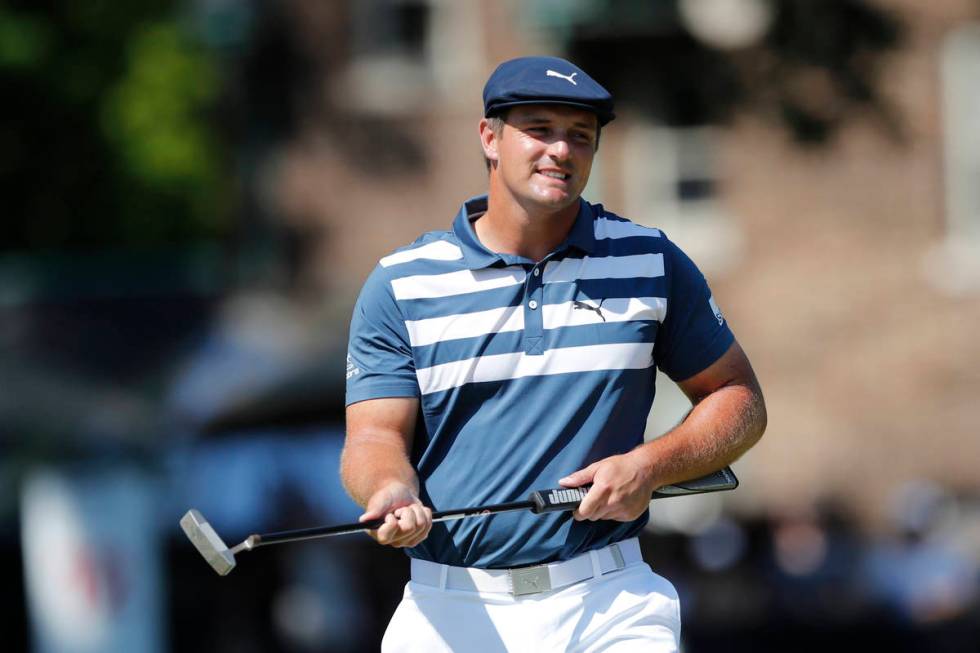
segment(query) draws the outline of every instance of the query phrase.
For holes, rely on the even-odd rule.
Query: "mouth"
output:
[[[567,181],[571,178],[571,174],[563,172],[559,170],[540,170],[540,169],[535,172],[550,179],[561,181]]]

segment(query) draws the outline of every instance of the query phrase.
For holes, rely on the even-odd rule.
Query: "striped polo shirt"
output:
[[[566,240],[540,262],[490,251],[479,242],[471,222],[487,211],[486,195],[466,201],[449,231],[430,232],[381,260],[364,285],[352,315],[347,365],[347,404],[383,397],[419,397],[420,407],[411,460],[418,472],[423,502],[437,510],[525,499],[532,490],[556,487],[558,479],[604,457],[627,452],[640,444],[654,395],[655,366],[677,381],[688,378],[716,361],[734,341],[701,273],[686,255],[657,229],[642,227],[582,200],[577,218]],[[631,522],[575,522],[568,513],[517,512],[434,524],[429,537],[408,555],[445,564],[497,568],[560,560],[638,534],[648,515]]]

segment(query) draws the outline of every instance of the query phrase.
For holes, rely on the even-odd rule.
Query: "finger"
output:
[[[398,548],[410,546],[414,546],[418,540],[420,542],[425,531],[424,525],[419,523],[418,518],[415,511],[406,510],[399,515],[401,515],[398,520],[395,533],[388,544]]]
[[[419,518],[421,514],[420,507],[416,504],[400,507],[392,513],[396,519],[396,529],[389,544],[396,547],[400,547],[407,546],[417,536],[420,529]]]
[[[602,520],[608,518],[602,514],[595,512],[583,514],[577,512],[573,512],[573,516],[576,521],[587,521],[594,522]]]
[[[398,533],[398,521],[392,513],[385,516],[385,520],[381,527],[377,528],[377,541],[382,544],[389,545],[393,543],[397,537]]]
[[[584,521],[590,519],[593,511],[593,503],[586,505],[584,500],[572,513],[573,518],[577,521]]]
[[[415,530],[421,530],[425,528],[429,520],[426,512],[426,508],[420,504],[414,504],[410,507],[415,525]]]
[[[377,528],[364,531],[367,535],[376,541],[379,541],[379,537],[378,528]],[[362,522],[371,520],[370,513],[366,513],[358,520]]]
[[[358,520],[363,521],[380,518],[399,507],[410,504],[412,500],[409,492],[403,488],[397,487],[386,486],[374,493],[367,502],[364,512]]]
[[[594,522],[606,519],[608,518],[608,512],[607,507],[601,506],[594,511],[589,515],[588,520]]]
[[[391,513],[386,514],[386,510],[369,509],[369,508],[359,517],[358,521],[362,523],[370,521],[374,521],[379,519],[383,519],[382,525],[374,529],[366,531],[369,536],[376,541],[382,544],[387,544],[390,537],[390,527],[382,532],[382,530],[389,521]]]
[[[380,518],[390,511],[389,502],[376,499],[372,501],[369,501],[363,514],[359,517],[358,522],[364,522]]]
[[[593,480],[598,463],[594,463],[584,468],[564,477],[558,481],[561,486],[566,487],[576,487],[590,483]]]
[[[410,540],[405,542],[403,545],[404,548],[409,548],[414,547],[418,545],[426,539],[427,535],[421,534]]]
[[[432,525],[432,512],[430,508],[425,507],[421,507],[419,518],[419,527],[417,536],[412,544],[413,547],[425,539],[431,531]]]
[[[425,539],[431,531],[433,524],[432,510],[428,507],[424,507],[423,509],[425,524],[425,528],[421,538]]]
[[[358,523],[365,523],[377,520],[383,517],[385,513],[370,511],[362,514],[358,519]]]
[[[390,544],[398,527],[398,520],[396,520],[394,515],[389,514],[384,516],[384,523],[375,531],[378,535],[377,539],[379,544]]]
[[[398,520],[399,537],[401,538],[406,535],[413,534],[417,527],[418,523],[418,516],[416,510],[417,506],[407,506],[400,509],[395,513]]]
[[[396,520],[391,537],[387,544],[394,547],[404,547],[416,533],[415,529],[407,528],[403,520]]]
[[[585,521],[583,520],[595,521],[600,518],[599,514],[608,501],[608,491],[600,487],[593,486],[586,494],[576,510],[572,514],[577,521]]]
[[[432,523],[431,520],[431,510],[420,506],[416,512],[416,529],[411,533],[406,535],[404,539],[400,542],[403,547],[414,547],[423,541],[428,535],[431,530]]]
[[[380,512],[373,510],[367,510],[358,518],[358,522],[362,522],[361,523],[375,519],[381,516]]]

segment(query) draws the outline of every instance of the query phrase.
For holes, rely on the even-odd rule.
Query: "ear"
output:
[[[488,119],[482,118],[479,123],[479,127],[481,144],[485,157],[494,164],[498,161],[498,136],[491,127]]]

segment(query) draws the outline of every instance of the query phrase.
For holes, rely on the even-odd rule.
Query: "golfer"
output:
[[[342,477],[351,496],[366,509],[361,519],[386,518],[373,535],[379,543],[405,548],[411,560],[411,580],[383,638],[383,651],[625,651],[666,652],[679,650],[680,612],[675,587],[642,562],[637,537],[647,520],[651,493],[658,487],[712,472],[734,461],[760,438],[767,422],[762,394],[751,367],[696,265],[660,230],[638,225],[582,198],[603,129],[614,117],[613,97],[584,71],[562,58],[526,57],[501,63],[485,84],[479,138],[489,171],[488,194],[464,201],[449,230],[431,232],[382,259],[364,285],[352,317],[347,365],[347,437],[342,460]],[[577,511],[535,515],[528,511],[432,524],[431,509],[524,500],[532,490],[592,485]],[[682,423],[660,438],[644,444],[643,433],[654,396],[657,367],[678,383],[694,405]]]

